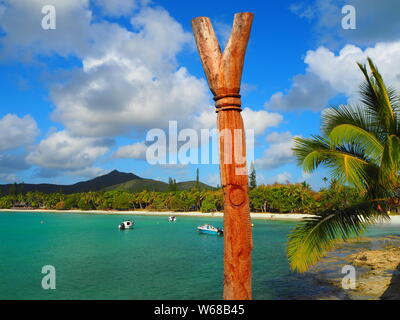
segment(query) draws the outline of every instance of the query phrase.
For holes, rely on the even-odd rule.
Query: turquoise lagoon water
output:
[[[206,223],[222,226],[222,219],[179,217],[176,223],[169,223],[167,217],[142,217],[81,214],[21,213],[0,213],[0,299],[221,299],[223,274],[223,237],[199,234],[195,231],[197,226]],[[298,275],[290,272],[285,253],[285,246],[288,234],[296,222],[268,221],[257,221],[253,230],[254,243],[253,266],[253,287],[255,299],[294,299],[311,298],[333,294],[331,286],[325,286],[309,275]],[[56,269],[56,290],[43,290],[41,286],[42,275],[41,270],[44,265],[53,265]],[[123,220],[133,218],[136,222],[135,230],[119,231],[116,226]],[[395,233],[398,229],[390,226],[374,228],[373,234]]]

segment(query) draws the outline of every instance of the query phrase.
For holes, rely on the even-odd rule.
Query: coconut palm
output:
[[[368,59],[369,71],[366,65],[357,64],[366,79],[360,87],[360,104],[354,105],[342,105],[336,108],[331,108],[322,114],[322,136],[314,136],[310,139],[297,138],[293,149],[300,165],[305,172],[312,172],[322,165],[330,169],[332,177],[341,185],[348,185],[357,188],[365,200],[355,206],[340,210],[323,212],[297,226],[289,236],[288,251],[289,260],[292,270],[303,272],[325,255],[327,251],[338,241],[358,236],[370,225],[389,219],[385,209],[385,199],[394,195],[399,185],[400,151],[400,107],[397,93],[391,88],[386,87],[381,75],[371,59]]]

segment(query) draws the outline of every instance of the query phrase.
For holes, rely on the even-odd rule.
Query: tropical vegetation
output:
[[[188,191],[172,191],[164,192],[144,191],[133,193],[121,190],[117,190],[98,192],[87,192],[70,194],[56,193],[49,194],[37,192],[10,191],[0,198],[0,208],[5,209],[16,207],[67,210],[73,209],[86,210],[144,210],[167,211],[191,211],[214,212],[223,210],[223,197],[222,190],[200,190],[195,187]],[[339,188],[337,181],[331,181],[329,187],[316,192],[311,189],[306,183],[261,185],[250,190],[250,207],[253,212],[295,213],[315,213],[321,210],[342,208],[343,206],[359,202],[361,197],[355,188]],[[13,185],[12,189],[21,190],[18,186]]]
[[[164,192],[144,191],[133,193],[121,190],[115,190],[99,192],[90,192],[70,194],[56,193],[47,194],[38,192],[9,191],[0,198],[0,208],[7,209],[17,207],[68,210],[72,209],[87,210],[143,210],[166,211],[180,211],[185,212],[190,211],[215,212],[223,210],[223,194],[221,189],[215,190],[200,190],[195,187],[188,191],[172,191]],[[250,190],[250,207],[253,212],[292,213],[315,213],[321,210],[336,209],[359,202],[361,198],[355,188],[338,188],[337,181],[331,181],[330,186],[317,192],[312,190],[306,183],[296,184],[283,184],[261,185]],[[12,189],[21,190],[17,185]]]
[[[349,202],[346,206],[339,208],[334,207],[319,211],[315,217],[308,219],[296,227],[289,237],[288,248],[289,261],[292,269],[303,272],[325,255],[327,251],[339,241],[347,240],[360,235],[371,225],[388,219],[388,211],[391,204],[398,202],[400,156],[400,123],[399,115],[400,107],[398,94],[394,89],[386,86],[381,75],[371,59],[368,59],[368,65],[358,64],[365,80],[360,87],[360,103],[352,105],[344,105],[327,109],[322,115],[322,135],[317,135],[310,138],[296,138],[294,150],[299,163],[305,172],[311,173],[323,165],[327,167],[340,188],[354,188],[362,199],[358,202],[354,203]]]

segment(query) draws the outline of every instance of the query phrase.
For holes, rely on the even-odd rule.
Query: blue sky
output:
[[[215,125],[211,94],[208,89],[191,31],[191,19],[200,16],[210,16],[221,44],[227,39],[235,12],[253,12],[255,17],[243,75],[243,115],[246,127],[255,129],[255,161],[259,183],[308,181],[315,189],[322,186],[322,177],[330,175],[324,168],[311,176],[304,175],[296,163],[291,150],[293,137],[319,134],[321,112],[330,105],[357,101],[358,84],[362,78],[354,63],[372,56],[387,82],[398,88],[400,84],[400,60],[399,23],[395,14],[400,7],[397,1],[358,0],[258,1],[231,1],[59,0],[0,0],[0,183],[18,182],[35,183],[72,183],[116,169],[144,177],[167,181],[170,176],[180,181],[194,180],[196,168],[200,167],[201,181],[215,185],[219,183],[218,165],[183,165],[171,166],[149,165],[144,156],[146,133],[153,128],[167,128],[170,120],[177,120],[179,128],[207,128]],[[51,4],[56,8],[56,30],[43,30],[41,23],[43,18],[42,7]],[[356,30],[342,29],[342,9],[348,3],[356,9]]]

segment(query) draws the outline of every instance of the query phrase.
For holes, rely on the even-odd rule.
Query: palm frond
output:
[[[396,112],[395,107],[398,100],[395,90],[386,87],[381,75],[376,67],[370,58],[368,58],[368,63],[372,73],[372,75],[369,74],[365,65],[358,63],[360,69],[364,75],[365,81],[360,87],[361,101],[363,102],[371,116],[376,119],[376,127],[383,127],[385,132],[392,132],[395,128],[395,116]]]
[[[303,170],[310,173],[312,172],[325,160],[324,155],[325,152],[330,150],[330,144],[328,140],[323,138],[320,136],[314,136],[310,139],[302,138],[295,138],[293,150],[300,166],[302,166]]]
[[[339,107],[332,107],[324,111],[322,115],[322,130],[325,136],[329,136],[332,130],[339,125],[346,124],[352,125],[360,128],[373,134],[377,136],[378,140],[380,137],[380,128],[374,125],[377,121],[373,115],[363,106],[357,105],[348,106],[344,105],[340,105]],[[380,140],[381,142],[384,140]]]
[[[327,155],[326,166],[331,168],[331,175],[341,184],[345,184],[347,183],[353,186],[362,191],[367,190],[367,185],[368,175],[366,169],[368,167],[369,163],[362,159],[352,154],[337,150],[333,150]]]
[[[345,241],[353,237],[360,236],[370,225],[390,219],[386,212],[377,210],[378,204],[382,207],[381,203],[368,201],[355,206],[334,212],[326,212],[315,217],[308,218],[294,229],[289,236],[288,247],[288,255],[290,266],[293,271],[302,272],[306,271],[319,260],[339,241]]]
[[[370,67],[373,76],[375,80],[376,86],[380,89],[377,91],[379,100],[381,104],[381,107],[383,110],[384,115],[388,118],[387,121],[394,122],[394,111],[392,107],[392,102],[387,88],[380,73],[375,65],[371,59],[372,58],[368,58],[369,67]]]
[[[379,106],[378,89],[373,78],[372,78],[368,72],[366,64],[357,63],[364,76],[365,81],[361,83],[359,92],[361,96],[361,101],[368,109],[372,115],[377,115],[379,110],[378,111]]]
[[[299,164],[305,172],[310,173],[317,169],[319,165],[324,164],[326,167],[331,168],[331,177],[343,184],[348,183],[363,191],[367,191],[369,178],[368,173],[368,167],[375,164],[372,164],[364,157],[365,153],[363,149],[359,150],[359,146],[355,144],[344,145],[333,148],[331,145],[330,141],[319,136],[314,136],[313,139],[297,138],[293,150],[298,160]]]
[[[365,154],[368,158],[376,163],[380,160],[380,157],[383,151],[384,147],[378,139],[374,134],[364,129],[352,124],[342,124],[335,127],[329,134],[329,138],[333,146],[339,146],[348,144],[352,145],[356,144],[362,146],[364,150]]]
[[[382,157],[380,175],[380,181],[383,183],[390,183],[394,185],[397,185],[399,179],[398,175],[400,168],[400,137],[396,135],[389,135],[386,142],[385,147],[382,153]]]

